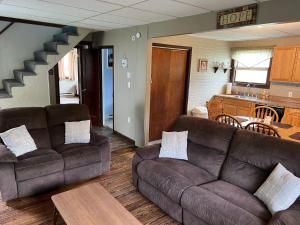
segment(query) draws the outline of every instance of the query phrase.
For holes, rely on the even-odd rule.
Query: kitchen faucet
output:
[[[250,97],[251,84],[250,86],[249,82],[246,86],[248,89],[248,91],[247,96]],[[246,91],[245,89],[244,96],[246,96]]]

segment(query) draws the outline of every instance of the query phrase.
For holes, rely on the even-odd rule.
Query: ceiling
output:
[[[266,0],[0,0],[0,16],[11,17],[52,23],[56,23],[76,26],[90,28],[97,30],[107,30],[131,26],[146,24],[154,22],[163,21],[191,15],[207,13],[207,12],[220,10],[263,1]]]
[[[203,38],[218,40],[227,41],[236,41],[255,40],[271,38],[276,38],[292,36],[300,35],[300,22],[293,22],[295,23],[277,24],[270,24],[250,26],[237,28],[220,30],[209,32],[195,34],[191,34],[191,36],[195,36]]]

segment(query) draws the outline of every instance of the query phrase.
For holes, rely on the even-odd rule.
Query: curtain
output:
[[[232,59],[236,60],[240,66],[240,67],[249,68],[259,67],[263,67],[265,66],[264,62],[270,62],[268,61],[272,58],[273,52],[273,47],[265,47],[263,48],[233,48],[232,51]]]
[[[59,67],[59,79],[62,80],[77,80],[78,74],[78,70],[77,53],[77,49],[73,49],[59,61],[58,65]]]

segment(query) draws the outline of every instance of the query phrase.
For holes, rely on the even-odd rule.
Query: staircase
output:
[[[24,60],[24,68],[20,69],[16,69],[13,71],[14,77],[10,79],[6,79],[2,80],[3,85],[3,89],[0,89],[0,108],[20,107],[27,106],[44,106],[50,103],[49,90],[48,71],[66,54],[82,40],[90,31],[87,29],[65,26],[60,33],[53,35],[53,40],[49,42],[44,43],[44,49],[33,52],[34,58],[29,60]]]

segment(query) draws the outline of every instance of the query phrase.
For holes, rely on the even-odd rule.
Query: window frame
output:
[[[255,88],[259,88],[268,89],[270,88],[270,77],[272,65],[272,59],[274,58],[271,58],[270,61],[270,65],[268,69],[267,78],[266,83],[264,84],[259,83],[245,82],[237,82],[235,81],[236,75],[236,60],[232,59],[231,62],[231,69],[232,67],[231,74],[231,82],[232,82],[234,86],[238,86],[245,87],[249,84],[253,86],[255,86]],[[256,70],[259,71],[263,69],[250,69],[249,70]],[[248,70],[247,68],[243,70]]]

